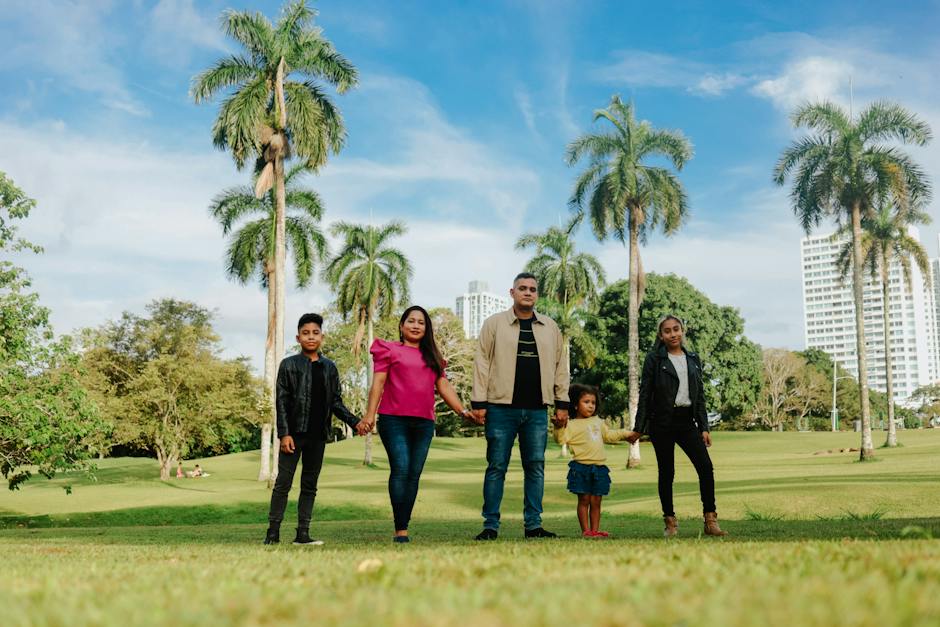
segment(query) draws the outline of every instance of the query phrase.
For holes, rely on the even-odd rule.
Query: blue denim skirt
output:
[[[570,492],[577,494],[586,494],[600,496],[608,495],[611,483],[609,468],[605,465],[584,464],[571,460],[569,464],[569,470],[567,478],[567,487]]]

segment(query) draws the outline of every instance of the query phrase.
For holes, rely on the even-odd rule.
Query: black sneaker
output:
[[[489,541],[496,540],[498,536],[498,532],[494,529],[484,528],[476,537],[475,535],[475,540],[480,541]]]
[[[279,528],[268,528],[264,541],[265,545],[279,544]]]
[[[409,543],[410,541],[410,537],[408,536],[393,536],[393,542],[396,543]]]
[[[541,527],[537,528],[531,529],[525,529],[525,538],[529,539],[532,538],[558,538],[557,534],[545,530]]]
[[[315,540],[311,538],[307,529],[297,529],[296,537],[293,542],[294,545],[315,546],[323,545],[325,543],[321,540]]]

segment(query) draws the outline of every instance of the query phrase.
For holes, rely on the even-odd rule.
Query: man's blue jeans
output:
[[[487,408],[485,427],[487,443],[487,466],[483,488],[484,502],[482,512],[484,520],[484,528],[498,530],[500,522],[500,507],[503,495],[505,478],[516,436],[518,435],[524,476],[524,523],[527,530],[541,527],[542,504],[544,489],[544,461],[547,442],[547,409],[517,409],[505,406],[491,406]]]

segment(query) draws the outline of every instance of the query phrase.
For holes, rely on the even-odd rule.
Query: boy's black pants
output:
[[[279,453],[278,473],[272,493],[269,514],[269,523],[272,528],[279,527],[283,519],[297,464],[302,459],[302,466],[300,480],[300,493],[298,501],[298,529],[308,529],[311,521],[318,480],[323,461],[326,443],[322,438],[312,437],[308,434],[293,434],[295,449],[293,454]]]

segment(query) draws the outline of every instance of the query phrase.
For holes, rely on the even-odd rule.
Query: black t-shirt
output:
[[[539,356],[533,330],[533,324],[535,317],[528,319],[518,319],[520,329],[512,404],[512,407],[523,409],[537,409],[545,406],[542,396]]]
[[[328,430],[326,423],[329,417],[325,404],[326,388],[325,386],[323,365],[318,361],[310,361],[310,371],[309,410],[310,414],[309,419],[308,433],[312,434],[319,438]]]

